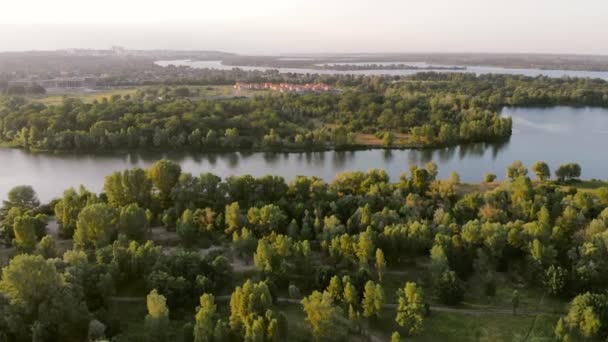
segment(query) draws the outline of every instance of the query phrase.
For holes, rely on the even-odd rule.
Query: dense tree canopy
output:
[[[470,298],[472,291],[483,291],[485,296],[497,296],[497,283],[507,275],[519,281],[517,296],[505,300],[516,309],[530,302],[524,289],[571,301],[569,311],[555,328],[559,336],[605,338],[605,293],[608,280],[608,190],[582,191],[558,181],[531,181],[525,166],[518,161],[508,168],[509,181],[461,185],[451,180],[438,180],[436,165],[415,166],[393,182],[383,170],[341,173],[331,182],[303,175],[287,182],[281,177],[190,175],[169,161],[161,161],[149,170],[132,169],[109,176],[104,194],[96,195],[83,188],[67,190],[54,206],[54,212],[65,232],[74,226],[73,249],[60,237],[45,235],[47,218],[33,205],[14,205],[3,214],[2,227],[13,234],[7,242],[17,248],[0,281],[0,312],[9,312],[10,321],[0,317],[0,326],[11,340],[29,340],[33,337],[80,341],[85,335],[119,337],[136,341],[153,339],[210,341],[231,340],[276,341],[289,335],[288,323],[281,311],[288,305],[302,305],[300,314],[308,320],[308,339],[339,340],[366,333],[370,327],[389,322],[400,337],[423,333],[429,305],[455,305]],[[117,299],[133,292],[143,300],[148,294],[148,318],[140,316],[141,329],[120,327],[108,313]],[[421,280],[398,268],[413,264]],[[531,171],[544,173],[541,161]],[[116,200],[127,192],[129,200]]]

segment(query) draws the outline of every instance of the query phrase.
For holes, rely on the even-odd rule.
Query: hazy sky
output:
[[[335,0],[23,0],[3,0],[0,6],[0,50],[20,50],[73,48],[107,48],[114,44],[133,49],[169,48],[174,49],[205,49],[258,54],[321,52],[539,52],[597,54],[608,54],[608,0]]]

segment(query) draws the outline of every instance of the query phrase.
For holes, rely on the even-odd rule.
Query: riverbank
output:
[[[172,153],[177,152],[200,153],[301,153],[324,152],[334,151],[337,152],[348,152],[372,150],[382,150],[386,151],[438,149],[478,144],[486,144],[490,145],[507,143],[511,137],[499,140],[477,141],[469,141],[446,144],[437,143],[399,142],[408,140],[408,134],[396,134],[396,142],[388,146],[379,138],[372,134],[356,133],[354,139],[359,142],[343,146],[328,145],[322,146],[307,146],[285,145],[278,147],[266,147],[262,146],[248,147],[212,147],[198,148],[184,147],[168,149],[151,147],[141,148],[120,148],[108,150],[88,149],[70,150],[31,148],[27,149],[5,141],[0,141],[0,148],[17,149],[28,153],[37,154],[53,154],[57,155],[66,154],[79,154],[83,155],[96,154],[105,154],[109,155],[129,153]]]

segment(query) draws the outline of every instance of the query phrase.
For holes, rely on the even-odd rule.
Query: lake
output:
[[[522,160],[528,167],[537,160],[545,160],[554,171],[561,163],[573,161],[581,164],[584,178],[608,179],[608,153],[600,151],[608,145],[608,109],[595,108],[552,107],[548,108],[504,108],[501,114],[513,116],[513,135],[509,141],[499,144],[475,144],[437,149],[414,149],[386,151],[381,149],[343,152],[281,153],[155,153],[91,154],[32,154],[16,149],[0,149],[0,198],[5,199],[8,191],[15,185],[26,184],[32,185],[44,202],[62,194],[64,189],[82,184],[94,191],[101,191],[103,184],[103,177],[114,171],[135,167],[148,167],[159,159],[165,157],[180,163],[184,171],[194,173],[211,172],[221,176],[249,174],[260,176],[267,174],[281,175],[289,181],[297,175],[318,176],[330,181],[338,172],[377,168],[386,169],[392,180],[396,180],[400,173],[408,171],[410,164],[423,164],[433,159],[439,166],[439,176],[446,179],[452,171],[458,171],[463,182],[479,182],[486,172],[496,173],[500,179],[504,178],[506,167],[515,160]]]
[[[608,72],[594,71],[568,70],[554,70],[511,68],[484,66],[467,66],[465,70],[428,69],[422,70],[354,70],[350,71],[340,70],[316,69],[294,68],[275,68],[248,66],[237,66],[241,69],[246,70],[256,70],[260,71],[271,70],[277,70],[281,73],[318,74],[342,74],[365,75],[400,75],[402,76],[415,74],[421,72],[462,72],[480,74],[501,74],[522,75],[534,77],[540,75],[556,78],[563,77],[571,77],[598,78],[608,80]],[[229,70],[237,67],[222,64],[221,61],[203,61],[181,60],[174,60],[170,61],[157,61],[156,64],[162,66],[174,65],[177,66],[189,66],[195,68]],[[428,67],[429,65],[423,62],[393,62],[422,67]],[[373,64],[373,62],[359,62],[357,63],[345,63],[348,64]],[[385,63],[374,63],[377,64],[387,64]]]

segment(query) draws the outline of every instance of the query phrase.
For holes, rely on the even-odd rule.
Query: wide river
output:
[[[479,74],[503,74],[522,75],[534,77],[540,75],[556,78],[567,76],[568,77],[597,78],[608,80],[608,72],[594,71],[568,70],[532,69],[495,67],[487,66],[468,66],[463,70],[437,69],[411,70],[347,70],[314,69],[298,68],[275,68],[248,66],[237,66],[241,69],[246,70],[256,70],[260,71],[271,70],[277,70],[281,73],[314,74],[343,74],[366,75],[410,75],[421,72],[463,72]],[[156,64],[163,66],[173,65],[178,66],[189,66],[195,68],[229,70],[237,67],[222,64],[221,61],[203,61],[181,60],[173,60],[169,61],[157,61]],[[428,63],[420,62],[393,62],[422,67],[429,67]],[[360,63],[347,63],[350,64],[371,64],[366,62]],[[388,63],[374,63],[377,64],[390,64]],[[345,64],[343,63],[334,63],[337,64]]]
[[[553,107],[549,108],[504,108],[501,114],[513,116],[514,130],[510,141],[500,144],[476,144],[437,149],[415,149],[386,151],[381,149],[345,152],[281,153],[144,153],[100,154],[32,154],[16,149],[0,149],[0,199],[5,199],[8,191],[14,186],[22,184],[32,185],[44,202],[62,194],[64,189],[83,184],[92,191],[102,190],[104,176],[114,171],[135,167],[147,167],[159,159],[165,157],[180,163],[184,171],[194,173],[211,172],[221,176],[251,174],[257,176],[276,174],[290,180],[297,175],[318,176],[330,181],[338,172],[359,170],[364,171],[373,168],[385,169],[393,180],[397,179],[400,173],[406,172],[411,164],[422,164],[432,160],[439,164],[439,177],[447,177],[451,171],[457,171],[465,182],[482,181],[484,173],[492,172],[504,179],[506,167],[515,160],[522,160],[527,167],[537,160],[545,160],[553,170],[562,163],[571,161],[581,163],[584,178],[608,179],[608,153],[602,150],[608,146],[608,108],[590,108]]]

